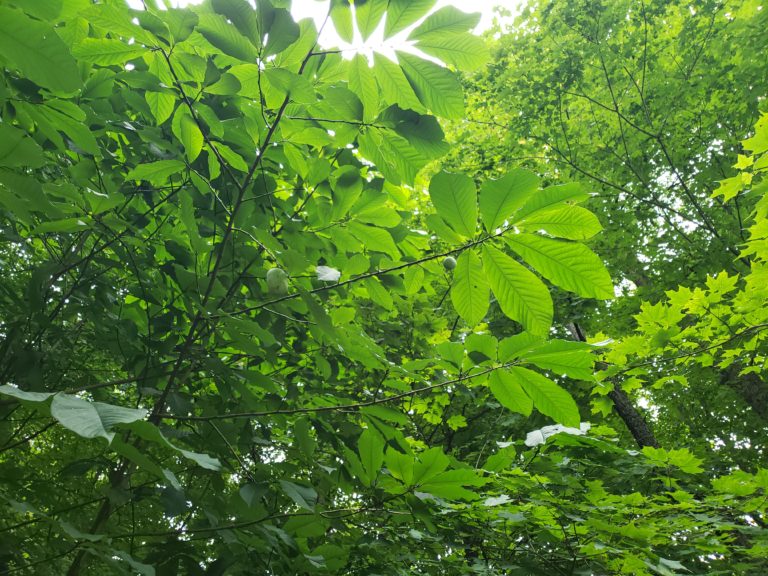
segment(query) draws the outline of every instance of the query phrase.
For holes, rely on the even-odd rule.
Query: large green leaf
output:
[[[86,38],[74,46],[73,45],[72,54],[81,60],[91,63],[105,66],[110,65],[121,65],[130,60],[136,59],[144,55],[148,51],[145,47],[139,44],[128,44],[123,41],[103,38]]]
[[[459,33],[465,33],[478,25],[481,15],[480,13],[465,13],[452,6],[445,6],[432,14],[423,21],[417,28],[413,30],[409,36],[409,40],[419,40],[423,38],[441,36],[448,36]]]
[[[72,141],[65,146],[76,151],[96,156],[99,154],[99,147],[95,137],[89,128],[84,112],[77,106],[67,100],[50,100],[44,105],[35,106],[20,104],[35,121],[43,132],[56,143],[59,139],[55,132],[62,132]]]
[[[510,257],[497,249],[486,244],[483,249],[483,265],[492,290],[496,297],[502,310],[508,317],[521,323],[524,329],[535,335],[546,335],[552,323],[553,313],[552,299],[546,287],[533,273]]]
[[[517,169],[509,172],[499,180],[488,180],[480,187],[479,202],[480,211],[486,230],[493,232],[498,228],[518,209],[523,205],[530,196],[536,192],[539,182],[539,178],[529,170]]]
[[[543,276],[556,285],[585,297],[609,299],[614,297],[613,286],[609,275],[599,257],[583,244],[554,240],[535,235],[522,233],[505,237],[506,241],[510,247]]]
[[[385,38],[389,38],[413,24],[429,12],[436,0],[389,0],[385,27],[384,32]]]
[[[190,451],[179,447],[169,441],[156,425],[146,420],[138,420],[125,425],[126,428],[139,437],[143,439],[171,449],[177,452],[196,463],[201,467],[208,470],[217,471],[221,469],[221,464],[218,458],[212,457],[206,454]]]
[[[402,68],[381,54],[374,52],[374,66],[373,71],[381,91],[381,96],[384,101],[390,104],[397,104],[400,108],[418,111],[424,110],[423,106],[414,92],[403,72]]]
[[[456,470],[450,470],[439,473],[420,486],[419,490],[433,495],[442,498],[451,500],[455,499],[470,500],[476,499],[477,495],[473,492],[463,487],[466,486],[481,486],[486,483],[486,480],[478,475],[474,470],[468,469],[458,469]]]
[[[157,185],[161,185],[166,183],[169,177],[180,172],[185,168],[185,164],[178,160],[161,160],[156,162],[144,164],[140,164],[131,169],[126,176],[126,180],[146,180]]]
[[[420,454],[418,460],[414,465],[413,478],[413,484],[418,485],[427,482],[445,470],[449,464],[449,459],[443,452],[442,447],[433,447]]]
[[[489,285],[480,258],[471,250],[467,250],[459,256],[453,274],[453,278],[451,286],[451,300],[458,314],[471,326],[478,324],[485,316],[489,307]]]
[[[376,167],[387,179],[395,184],[406,183],[411,185],[415,181],[417,173],[430,161],[420,153],[404,138],[400,136],[394,131],[376,128],[369,128],[360,135],[358,139],[359,149],[362,156],[375,163]]]
[[[273,14],[273,9],[269,6],[263,3],[259,8],[257,12],[247,0],[211,0],[210,5],[216,13],[223,16],[236,27],[239,32],[251,41],[254,45],[258,47],[262,45],[263,37],[267,33],[270,20]]]
[[[464,110],[463,93],[461,86],[453,72],[434,63],[406,53],[397,51],[397,56],[404,72],[413,90],[421,102],[436,115],[451,119],[462,118]]]
[[[176,99],[172,93],[166,92],[148,92],[145,93],[145,98],[156,121],[158,126],[163,124],[170,117],[174,110]]]
[[[513,222],[521,220],[528,215],[534,213],[539,210],[544,210],[565,203],[577,203],[585,200],[590,196],[579,183],[569,183],[560,185],[551,186],[532,194],[526,203],[518,210],[513,219]]]
[[[300,39],[301,34],[301,30],[298,24],[296,23],[287,9],[283,8],[274,10],[271,17],[268,22],[268,27],[265,27],[267,39],[264,49],[264,57],[279,54]]]
[[[456,232],[467,237],[471,237],[475,235],[477,223],[477,194],[474,182],[466,175],[441,172],[431,178],[429,189],[430,198],[438,213]]]
[[[353,221],[348,224],[349,231],[369,250],[386,253],[396,260],[401,256],[397,246],[394,241],[390,232],[383,228],[364,224],[357,221]]]
[[[8,62],[12,68],[16,68],[27,78],[39,85],[54,91],[73,92],[81,87],[80,71],[68,48],[55,32],[52,27],[38,20],[33,20],[21,12],[6,6],[0,6],[0,56]]]
[[[189,111],[186,107],[179,107],[174,115],[172,122],[172,128],[173,132],[183,145],[188,161],[192,162],[200,155],[204,141],[203,134]]]
[[[367,428],[361,435],[358,441],[358,452],[360,457],[360,461],[369,479],[370,484],[374,484],[384,461],[384,453],[385,445],[383,440],[379,434]]]
[[[505,407],[514,412],[518,412],[528,417],[532,413],[533,402],[520,385],[518,378],[506,370],[499,369],[493,372],[489,378],[489,387],[495,398]]]
[[[554,340],[522,354],[522,359],[543,369],[552,371],[558,374],[566,375],[573,379],[592,380],[595,357],[591,352],[592,347],[585,343],[560,340]]]
[[[522,230],[536,231],[543,230],[552,236],[574,240],[587,240],[602,230],[599,220],[593,213],[583,207],[566,204],[561,204],[535,211],[517,222],[517,226]]]
[[[86,438],[102,437],[111,442],[115,434],[113,427],[118,424],[128,424],[146,418],[147,412],[143,410],[128,408],[97,402],[93,402],[74,396],[66,394],[55,394],[50,405],[51,415],[65,427]]]
[[[490,58],[490,53],[483,39],[469,33],[445,36],[441,32],[422,36],[415,46],[427,54],[438,58],[447,64],[452,65],[461,70],[473,71],[485,65]]]
[[[370,122],[378,115],[379,101],[379,94],[375,77],[369,65],[366,57],[361,54],[357,54],[351,61],[349,65],[349,87],[359,98],[363,104],[364,112],[363,121]]]
[[[387,469],[392,476],[402,482],[407,486],[411,486],[413,482],[414,466],[415,462],[413,456],[408,454],[404,454],[390,447],[385,454],[385,461]]]
[[[45,161],[42,148],[25,132],[5,123],[0,123],[0,166],[11,167],[18,167],[37,168],[43,165]]]
[[[135,23],[134,17],[136,12],[129,10],[125,3],[102,3],[92,6],[86,10],[80,12],[80,16],[92,25],[107,31],[115,38],[121,36],[126,43],[132,38],[137,42],[151,46],[156,46],[158,42],[157,38],[151,33]],[[75,5],[78,0],[74,0],[71,4]]]
[[[534,405],[538,411],[552,418],[557,422],[567,426],[578,428],[580,424],[580,417],[578,407],[570,394],[550,379],[534,371],[521,367],[513,366],[508,369],[509,375],[514,378],[532,400]]]
[[[259,56],[254,45],[244,36],[225,17],[218,14],[200,14],[197,29],[211,44],[227,55],[254,64]]]
[[[317,499],[317,493],[312,487],[285,480],[280,480],[279,482],[281,487],[286,495],[302,508],[310,511],[314,510]]]
[[[352,12],[349,0],[331,0],[331,4],[330,17],[333,23],[335,29],[340,38],[345,42],[352,43],[354,38],[354,29],[352,19]]]
[[[0,389],[0,394],[6,395],[28,403],[36,409],[55,418],[61,425],[81,436],[89,439],[101,437],[111,442],[115,435],[113,428],[117,425],[124,424],[131,424],[145,420],[148,411],[141,409],[128,408],[100,402],[95,402],[69,394],[30,392],[8,385],[2,385]]]
[[[377,28],[382,18],[387,7],[386,3],[367,0],[357,0],[355,3],[355,15],[358,29],[363,40],[367,40]]]
[[[35,392],[23,390],[15,386],[5,384],[0,386],[0,394],[16,398],[17,400],[35,403],[44,402],[52,397],[55,393],[45,392]]]

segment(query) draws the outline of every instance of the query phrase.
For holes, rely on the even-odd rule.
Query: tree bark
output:
[[[623,421],[640,448],[646,446],[659,447],[658,442],[643,416],[634,405],[629,397],[617,382],[613,382],[613,389],[608,395],[613,402],[616,411]],[[578,323],[573,322],[568,327],[574,339],[579,341],[586,342],[586,337]]]

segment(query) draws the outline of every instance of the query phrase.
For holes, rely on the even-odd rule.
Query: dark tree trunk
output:
[[[624,422],[630,432],[640,448],[647,446],[658,447],[659,445],[654,435],[643,416],[634,405],[624,390],[622,390],[618,383],[613,382],[613,389],[608,395],[613,402],[615,410]],[[586,341],[586,337],[581,328],[578,324],[574,323],[569,325],[569,329],[575,340]]]

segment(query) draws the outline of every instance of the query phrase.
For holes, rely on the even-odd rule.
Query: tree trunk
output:
[[[631,400],[618,383],[614,382],[613,389],[608,395],[613,402],[616,411],[623,421],[640,448],[647,446],[658,447],[659,445],[653,433],[642,415],[633,404]],[[568,327],[575,340],[586,342],[586,337],[581,328],[578,324],[572,323]]]

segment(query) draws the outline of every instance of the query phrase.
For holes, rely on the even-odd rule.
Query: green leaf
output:
[[[517,169],[509,172],[499,180],[488,180],[481,187],[479,197],[479,207],[486,230],[492,233],[498,228],[538,190],[539,178],[529,170]]]
[[[400,259],[400,253],[390,233],[385,229],[360,223],[352,220],[348,225],[350,232],[369,250],[386,253],[395,260]]]
[[[219,460],[206,454],[198,453],[183,449],[172,443],[164,436],[157,426],[150,422],[145,420],[138,420],[124,426],[137,436],[143,439],[166,447],[178,452],[185,457],[195,462],[201,467],[208,470],[215,471],[221,470],[221,464]]]
[[[350,6],[349,0],[331,0],[331,7],[330,16],[336,31],[340,38],[346,43],[351,44],[354,38],[354,29],[352,21],[352,12]]]
[[[755,134],[751,137],[742,142],[743,149],[750,151],[754,156],[768,151],[768,113],[763,113],[755,125]]]
[[[215,146],[219,153],[230,167],[241,172],[248,172],[249,167],[243,158],[229,147],[218,141]]]
[[[381,91],[381,96],[384,101],[390,104],[396,104],[404,109],[409,109],[417,111],[425,110],[412,88],[403,72],[402,68],[378,52],[374,52],[374,63],[373,72]]]
[[[360,456],[360,461],[369,479],[371,486],[375,484],[378,475],[384,461],[384,453],[385,443],[379,434],[367,428],[361,435],[358,441],[358,452]]]
[[[468,71],[473,71],[485,65],[490,60],[490,54],[483,39],[469,33],[457,35],[444,36],[441,32],[422,36],[415,45],[419,49],[429,55],[438,58],[447,64],[452,65],[461,70]]]
[[[0,385],[0,394],[12,397],[22,401],[37,403],[44,402],[52,397],[55,393],[32,392],[23,390],[17,387],[6,384],[4,385]]]
[[[534,405],[539,412],[550,417],[557,422],[569,427],[580,428],[580,415],[577,405],[570,394],[550,379],[534,371],[521,367],[513,366],[508,369],[509,375],[513,377],[531,399]]]
[[[585,200],[590,197],[579,183],[570,183],[559,185],[551,186],[532,194],[520,210],[514,215],[513,222],[521,221],[527,216],[534,213],[539,210],[544,210],[563,203],[577,203]]]
[[[502,362],[508,362],[513,359],[521,356],[525,353],[541,346],[542,342],[542,338],[526,332],[522,332],[513,336],[505,338],[499,341],[498,350],[498,359]]]
[[[406,53],[397,51],[397,57],[408,80],[413,90],[423,105],[429,109],[435,114],[450,119],[460,119],[464,113],[464,104],[463,91],[461,85],[453,72],[436,64]]]
[[[18,129],[4,122],[0,124],[0,166],[13,167],[17,167],[38,168],[44,164],[45,160],[42,150],[38,144],[23,131]]]
[[[554,340],[525,353],[520,356],[525,361],[533,364],[542,369],[549,370],[561,375],[565,375],[574,379],[593,380],[593,369],[595,358],[590,351],[591,347],[585,343],[560,340]]]
[[[430,198],[438,213],[455,231],[466,237],[473,237],[476,231],[477,221],[477,194],[475,185],[471,178],[462,174],[455,174],[444,172],[440,172],[431,179],[429,187]]]
[[[216,13],[223,16],[236,27],[239,32],[248,39],[258,48],[262,45],[263,37],[268,32],[269,18],[273,16],[274,9],[267,4],[263,3],[256,9],[246,0],[211,0],[211,6]]]
[[[415,485],[424,484],[445,470],[449,464],[449,459],[443,452],[442,448],[438,447],[433,447],[420,454],[418,460],[414,465],[413,478],[412,483]]]
[[[153,92],[147,91],[145,94],[145,99],[152,113],[156,120],[158,126],[162,125],[172,115],[175,105],[176,99],[174,95],[168,92]]]
[[[602,230],[602,226],[596,216],[587,209],[572,205],[557,205],[536,211],[522,219],[517,224],[519,228],[532,231],[542,230],[551,235],[556,237],[574,240],[587,240]]]
[[[364,41],[370,37],[376,29],[387,7],[385,2],[369,0],[355,0],[355,11],[357,26],[363,40]]]
[[[485,244],[483,250],[483,260],[484,268],[492,290],[496,297],[502,310],[508,317],[521,323],[524,329],[535,335],[543,336],[547,334],[551,325],[553,316],[553,306],[549,292],[542,282],[531,272],[513,259],[497,249]]]
[[[313,512],[317,500],[317,493],[311,486],[307,486],[284,480],[280,480],[280,485],[286,495],[302,508]]]
[[[642,450],[643,454],[655,465],[660,467],[675,466],[687,473],[695,474],[703,471],[701,466],[703,460],[693,455],[687,448],[668,450],[661,448],[657,448],[650,446],[645,446]]]
[[[349,87],[360,99],[363,104],[364,110],[363,121],[370,122],[378,115],[379,101],[379,93],[377,87],[377,83],[366,57],[361,54],[357,54],[350,62],[349,75]]]
[[[500,404],[512,411],[528,416],[532,413],[533,402],[529,396],[525,393],[518,380],[514,375],[505,370],[499,369],[493,372],[489,378],[489,387],[494,396]]]
[[[390,447],[385,454],[385,462],[388,470],[393,477],[401,481],[407,486],[413,486],[414,458],[408,454],[404,454]]]
[[[66,394],[56,394],[53,398],[50,408],[52,416],[66,428],[85,438],[91,438],[102,437],[111,442],[115,434],[111,429],[118,424],[128,424],[146,418],[147,412],[143,410],[128,408],[97,402],[93,402],[74,396]]]
[[[507,244],[544,277],[556,285],[585,297],[609,299],[614,297],[613,286],[609,275],[599,257],[583,244],[553,240],[534,235],[521,233],[505,237]]]
[[[267,31],[268,35],[266,44],[264,48],[264,55],[265,57],[281,53],[296,42],[301,36],[300,26],[296,23],[288,10],[282,8],[275,10]]]
[[[473,500],[478,497],[475,493],[462,487],[465,486],[481,486],[486,483],[486,480],[476,474],[474,470],[466,469],[458,469],[441,472],[419,487],[420,491],[442,498],[453,500]]]
[[[186,165],[182,162],[178,160],[162,160],[153,163],[141,164],[130,170],[126,176],[126,180],[145,180],[156,185],[162,185],[166,183],[169,177],[180,172],[185,169]]]
[[[93,224],[89,217],[84,216],[82,217],[69,218],[44,222],[34,228],[30,233],[32,236],[45,233],[68,233],[80,231],[87,229]]]
[[[78,153],[99,155],[99,146],[93,134],[88,127],[85,115],[79,107],[70,102],[63,100],[49,100],[46,104],[27,108],[28,113],[32,116],[41,128],[47,125],[51,131],[62,131],[75,145],[69,144],[69,148],[74,150],[79,147]]]
[[[445,6],[432,14],[428,17],[415,29],[411,33],[408,38],[410,40],[419,40],[426,37],[434,37],[441,35],[445,37],[449,37],[455,34],[467,32],[477,26],[481,17],[481,13],[465,13],[452,6]]]
[[[188,161],[192,162],[200,155],[204,141],[203,135],[197,124],[189,111],[186,107],[179,107],[174,115],[172,122],[172,130],[174,134],[179,140],[183,144]]]
[[[108,31],[113,37],[121,35],[126,42],[133,37],[137,42],[153,47],[158,44],[158,40],[153,34],[134,23],[134,12],[130,11],[124,3],[102,3],[80,12],[80,16],[93,25]]]
[[[679,449],[674,449],[669,451],[669,462],[684,472],[692,474],[703,472],[702,465],[704,461],[702,459],[695,456],[686,448]]]
[[[361,155],[375,164],[377,169],[391,182],[397,184],[403,183],[412,184],[415,180],[418,172],[430,161],[421,154],[404,138],[400,136],[394,131],[376,128],[369,128],[359,136],[358,142]]]
[[[0,56],[8,62],[12,68],[18,69],[25,77],[39,85],[50,90],[68,93],[77,90],[81,87],[80,72],[75,61],[66,45],[58,36],[52,27],[38,20],[34,20],[17,10],[4,6],[0,6]]]
[[[479,257],[471,250],[467,250],[459,256],[456,266],[453,272],[453,278],[451,286],[451,300],[458,314],[472,327],[479,323],[485,316],[489,307],[489,285]]]
[[[516,454],[514,446],[506,446],[501,448],[495,453],[489,456],[482,467],[484,470],[492,472],[498,472],[511,467],[514,461]]]
[[[723,202],[727,202],[739,195],[744,190],[745,184],[742,178],[742,174],[736,176],[719,181],[719,187],[713,191],[710,197],[715,198],[719,196],[723,196]]]
[[[256,49],[252,43],[238,31],[234,25],[229,23],[225,17],[217,14],[208,14],[204,13],[199,15],[199,22],[197,28],[207,41],[227,55],[251,63],[256,63],[258,56]]]
[[[435,0],[389,0],[387,8],[387,14],[384,32],[385,38],[389,38],[413,24],[429,12],[429,10],[435,5]]]
[[[405,293],[408,295],[413,295],[419,292],[423,285],[425,274],[424,269],[419,266],[411,266],[404,272],[404,281]]]
[[[86,38],[72,47],[72,54],[79,59],[94,64],[98,64],[104,66],[125,64],[127,61],[142,57],[148,50],[140,44],[128,44],[122,41],[103,38]]]

